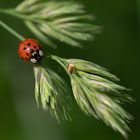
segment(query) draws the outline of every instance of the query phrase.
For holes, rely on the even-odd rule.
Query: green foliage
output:
[[[24,22],[26,26],[30,29],[32,33],[36,35],[38,39],[39,39],[46,44],[51,47],[55,48],[58,46],[53,42],[59,41],[75,47],[82,47],[81,41],[89,41],[94,39],[94,34],[98,33],[101,31],[101,27],[96,25],[93,25],[92,22],[95,18],[93,16],[88,14],[83,5],[80,4],[76,2],[70,1],[64,2],[66,1],[56,1],[36,0],[23,0],[16,8],[6,9],[0,9],[0,13],[2,13],[10,15],[20,19]]]
[[[69,1],[68,2],[60,1],[53,1],[33,0],[25,0],[16,8],[16,12],[22,15],[22,17],[20,18],[24,18],[24,21],[27,27],[41,40],[48,45],[50,45],[54,47],[56,47],[56,45],[50,40],[51,38],[68,44],[72,46],[81,46],[81,44],[80,40],[86,41],[94,39],[93,38],[93,34],[99,32],[99,26],[93,25],[92,26],[91,21],[94,19],[93,16],[87,14],[86,9],[85,11],[84,6],[78,3]]]
[[[78,59],[63,59],[59,57],[55,56],[52,56],[52,59],[54,59],[68,72],[67,69],[68,65],[71,64],[75,67],[73,73],[68,73],[70,76],[73,93],[74,96],[77,103],[83,112],[90,116],[94,116],[95,118],[103,120],[107,125],[111,126],[114,130],[118,131],[125,137],[127,137],[127,131],[130,131],[127,122],[129,122],[133,117],[122,108],[119,104],[125,102],[129,102],[133,101],[133,98],[126,94],[123,94],[119,91],[127,90],[126,88],[115,83],[112,81],[117,81],[119,80],[116,76],[111,74],[104,68],[100,66],[90,62]]]
[[[54,60],[60,64],[66,71],[70,78],[73,94],[77,103],[83,112],[90,116],[94,116],[95,118],[103,120],[107,125],[111,126],[114,130],[118,131],[125,137],[127,137],[127,131],[131,131],[129,130],[128,123],[133,117],[120,106],[121,103],[133,101],[133,98],[126,94],[124,94],[121,92],[128,89],[115,83],[120,80],[117,77],[104,68],[100,66],[90,62],[78,59],[64,59],[53,55],[49,58]],[[99,27],[91,24],[90,22],[94,19],[92,16],[87,14],[86,11],[82,5],[74,2],[61,2],[53,1],[49,2],[44,0],[25,0],[14,9],[0,9],[0,12],[12,15],[21,19],[24,20],[25,25],[41,40],[45,43],[51,46],[56,47],[56,46],[52,40],[55,39],[73,46],[81,46],[81,40],[87,41],[93,39],[93,34],[99,31]],[[41,104],[43,109],[50,111],[52,115],[56,117],[58,121],[62,118],[67,120],[71,119],[69,112],[71,108],[71,97],[70,93],[69,88],[64,80],[55,72],[51,69],[42,65],[34,67],[35,81],[35,95],[38,106]],[[4,23],[0,20],[0,25],[6,29],[21,40],[25,39]]]
[[[69,114],[69,112],[71,108],[71,98],[69,88],[64,80],[56,73],[47,67],[46,68],[39,66],[35,67],[34,66],[35,84],[35,97],[38,105],[38,107],[40,103],[42,104],[42,108],[45,110],[49,110],[50,111],[52,115],[56,117],[58,121],[61,119],[68,120],[72,119],[71,118]]]

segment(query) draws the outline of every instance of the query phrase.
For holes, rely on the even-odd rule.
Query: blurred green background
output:
[[[101,140],[105,139],[110,140],[123,140],[124,138],[119,134],[115,132],[100,121],[98,121],[93,118],[89,118],[80,111],[76,105],[72,113],[73,122],[64,122],[60,125],[46,112],[41,109],[37,109],[34,97],[34,78],[31,65],[23,63],[19,58],[17,51],[19,42],[16,38],[0,27],[0,140],[94,140]],[[129,135],[129,140],[140,140],[139,132],[140,132],[140,82],[140,43],[139,45],[140,37],[140,0],[105,0],[107,1],[99,0],[78,0],[86,6],[89,12],[96,16],[96,20],[95,23],[103,26],[104,28],[102,34],[96,36],[95,42],[84,43],[85,48],[81,49],[64,46],[61,46],[55,50],[48,48],[48,52],[64,57],[68,58],[72,57],[85,59],[101,65],[109,69],[121,79],[121,84],[132,89],[131,95],[136,98],[137,102],[130,105],[128,103],[124,107],[136,118],[130,125],[132,131]],[[8,17],[0,14],[0,19],[4,20],[8,24],[26,37],[34,37],[20,21],[12,17]],[[0,8],[15,7],[22,0],[0,0]]]

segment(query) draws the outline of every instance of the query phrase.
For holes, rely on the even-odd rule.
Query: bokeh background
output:
[[[49,114],[41,109],[37,109],[34,97],[34,78],[31,65],[23,63],[19,58],[17,52],[19,42],[16,38],[0,27],[0,140],[104,140],[102,139],[111,140],[123,140],[124,138],[119,134],[115,132],[100,121],[98,121],[93,118],[89,118],[82,113],[75,104],[72,114],[73,122],[63,122],[60,126],[55,119],[51,118]],[[74,48],[62,45],[58,49],[54,50],[48,48],[48,52],[67,58],[72,57],[85,59],[101,65],[109,69],[121,79],[121,84],[134,90],[130,93],[136,98],[137,102],[132,104],[126,104],[124,107],[136,118],[130,125],[132,131],[129,135],[129,140],[140,140],[140,64],[140,26],[140,0],[78,0],[85,5],[90,13],[96,16],[95,23],[104,26],[103,33],[96,36],[95,42],[84,43],[85,48],[83,49]],[[12,17],[5,16],[0,14],[0,19],[4,20],[8,24],[26,37],[34,37],[20,21]],[[16,6],[22,0],[0,0],[0,8],[7,8]]]

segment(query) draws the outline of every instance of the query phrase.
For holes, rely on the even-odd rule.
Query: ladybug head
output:
[[[19,46],[19,54],[20,58],[26,62],[31,62],[35,64],[39,62],[42,58],[43,57],[43,53],[42,48],[38,42],[38,41],[31,39],[27,39],[23,41],[22,41]]]

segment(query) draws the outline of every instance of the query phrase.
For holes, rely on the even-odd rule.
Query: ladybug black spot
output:
[[[29,53],[26,53],[27,56],[29,56]]]
[[[30,43],[26,44],[29,46],[32,44]]]
[[[27,57],[23,58],[27,61],[28,61],[28,58]]]
[[[34,48],[37,48],[35,45]]]
[[[23,50],[26,50],[26,47],[24,47]]]

